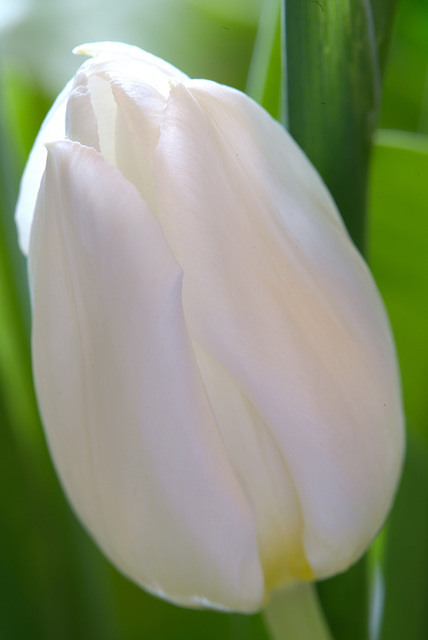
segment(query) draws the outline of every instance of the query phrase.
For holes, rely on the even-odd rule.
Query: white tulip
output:
[[[51,453],[66,492],[76,512],[105,553],[121,571],[147,590],[180,604],[251,612],[261,607],[272,590],[297,582],[323,578],[345,569],[359,558],[384,522],[396,488],[403,455],[403,416],[395,348],[382,302],[368,268],[350,240],[329,193],[314,168],[286,131],[252,100],[236,90],[207,81],[189,79],[171,65],[132,46],[102,42],[78,49],[94,58],[85,62],[55,103],[38,136],[24,176],[17,214],[22,249],[28,253],[33,315],[33,355],[36,390]]]

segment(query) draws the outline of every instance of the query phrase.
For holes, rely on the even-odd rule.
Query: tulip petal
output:
[[[112,92],[118,108],[116,126],[116,166],[127,179],[135,185],[143,197],[149,204],[153,212],[157,212],[157,204],[156,187],[153,172],[153,167],[155,152],[159,137],[161,121],[166,100],[153,87],[141,82],[137,85],[131,80],[109,74]]]
[[[256,526],[252,509],[235,476],[215,424],[190,344],[182,311],[181,270],[166,243],[160,225],[136,189],[95,150],[67,141],[50,145],[45,176],[39,194],[30,247],[30,271],[33,302],[33,354],[36,386],[43,420],[55,464],[71,502],[104,551],[124,573],[153,592],[181,604],[192,606],[206,605],[250,611],[260,606],[265,592],[257,545]]]
[[[188,79],[187,75],[166,61],[150,53],[135,46],[118,42],[107,42],[86,43],[77,47],[72,52],[78,55],[86,55],[97,58],[97,63],[101,60],[103,64],[110,69],[119,61],[125,60],[129,68],[137,64],[142,71],[141,80],[155,87],[157,86],[161,77],[172,78],[183,81]]]
[[[184,82],[188,80],[188,76],[173,66],[161,59],[136,47],[120,43],[102,42],[83,45],[75,49],[73,53],[82,53],[95,57],[88,60],[82,65],[81,70],[89,76],[113,73],[119,78],[134,78],[134,87],[140,82],[150,86],[166,98],[169,93],[171,84],[179,81]]]
[[[15,216],[18,232],[20,248],[24,254],[28,254],[31,229],[37,196],[46,163],[46,144],[53,141],[64,138],[65,134],[66,110],[69,95],[74,83],[73,78],[58,96],[47,115],[36,138],[28,159],[21,181]]]
[[[98,122],[103,139],[114,145],[114,149],[108,153],[103,149],[103,156],[114,164],[128,180],[134,184],[151,207],[156,212],[156,197],[153,170],[154,153],[159,137],[160,125],[165,104],[165,98],[157,89],[134,77],[127,70],[121,73],[109,71],[91,78],[92,100],[97,104]],[[105,122],[105,113],[112,112],[114,104],[114,116],[109,119],[111,123]],[[100,117],[104,114],[104,122]]]
[[[308,563],[302,544],[303,522],[299,500],[293,481],[281,450],[261,416],[236,383],[235,379],[206,351],[199,344],[194,344],[200,371],[210,398],[216,421],[236,474],[243,487],[246,495],[250,496],[256,516],[259,542],[259,550],[268,591],[277,587],[290,585],[298,580],[310,580],[315,577]]]
[[[100,140],[98,122],[93,103],[91,89],[89,85],[88,78],[83,72],[77,72],[74,84],[69,96],[66,109],[66,138],[77,141],[86,146],[89,146],[100,152]]]
[[[398,478],[403,452],[403,418],[395,352],[383,305],[366,265],[352,244],[329,195],[316,171],[285,131],[268,114],[241,92],[206,81],[190,81],[172,88],[165,112],[157,152],[158,215],[168,242],[183,270],[183,306],[189,333],[202,350],[219,364],[215,382],[212,368],[204,380],[209,395],[217,399],[229,395],[230,380],[259,419],[258,428],[270,431],[259,438],[275,443],[284,468],[282,475],[292,483],[288,495],[297,495],[303,528],[304,553],[317,578],[342,570],[358,558],[385,519]],[[232,461],[239,458],[240,441],[232,444],[226,435],[240,420],[213,406],[214,413],[226,416],[218,421]],[[257,514],[264,514],[263,500],[273,501],[264,491],[249,493]],[[266,473],[264,462],[255,455],[248,467],[256,477]],[[242,485],[251,489],[251,479],[243,478]],[[278,497],[276,508],[285,509]],[[242,422],[248,419],[242,410]]]

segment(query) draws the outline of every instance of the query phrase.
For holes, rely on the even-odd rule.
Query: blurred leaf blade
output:
[[[405,409],[408,431],[408,451],[401,485],[384,536],[383,556],[385,600],[380,640],[422,640],[428,636],[428,616],[426,604],[428,600],[428,399],[426,393],[426,382],[428,378],[428,255],[426,250],[428,234],[428,185],[426,179],[428,172],[428,137],[404,132],[380,131],[374,151],[371,170],[369,257],[371,266],[384,298],[395,336],[402,373]]]
[[[416,432],[409,432],[407,457],[402,480],[394,508],[391,514],[386,534],[386,545],[383,564],[384,568],[385,601],[380,636],[380,640],[423,640],[428,637],[428,481],[428,445]]]
[[[283,80],[285,72],[284,67],[284,34],[283,7],[279,0],[265,0],[261,13],[257,35],[255,41],[247,79],[246,92],[249,95],[265,108],[272,116],[286,125],[288,117],[285,111],[284,92],[284,85]]]
[[[18,248],[13,212],[19,183],[20,163],[16,149],[19,145],[14,132],[14,124],[8,116],[10,112],[15,113],[8,104],[6,87],[2,65],[0,72],[0,191],[0,302],[0,379],[4,392],[4,401],[6,409],[19,433],[21,440],[32,446],[37,446],[36,424],[38,426],[38,415],[33,390],[29,346],[29,307],[25,260]]]
[[[320,601],[331,628],[333,639],[338,640],[363,640],[368,637],[369,621],[369,604],[367,560],[365,556],[345,573],[317,584],[317,589]]]
[[[428,378],[428,335],[426,329],[428,322],[428,255],[427,251],[428,225],[428,190],[426,178],[428,174],[428,137],[421,135],[381,131],[374,151],[372,165],[372,182],[370,198],[370,234],[369,259],[372,270],[379,285],[389,313],[396,340],[402,375],[406,415],[408,428],[417,430],[423,438],[428,438],[428,399],[426,393],[426,382]]]
[[[373,20],[379,59],[381,69],[384,69],[387,57],[393,26],[394,19],[398,3],[398,0],[370,0],[373,16]]]
[[[11,420],[4,411],[3,397],[0,397],[0,418],[4,420],[0,433],[0,458],[1,480],[7,487],[2,496],[2,521],[0,530],[0,637],[10,640],[21,640],[28,637],[37,640],[72,640],[77,637],[86,640],[98,638],[112,640],[116,639],[114,612],[109,595],[109,585],[102,570],[104,561],[99,557],[99,553],[80,530],[76,536],[76,525],[58,485],[46,451],[42,446],[37,456],[14,437],[16,430],[4,428]]]
[[[381,115],[381,127],[405,130],[428,134],[428,3],[423,0],[407,0],[399,4],[394,35],[385,76],[384,89],[384,96]]]

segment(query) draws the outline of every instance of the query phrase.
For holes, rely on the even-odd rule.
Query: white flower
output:
[[[44,123],[25,172],[17,214],[23,251],[28,251],[33,313],[33,350],[35,382],[42,416],[54,462],[71,503],[99,545],[120,570],[144,588],[180,604],[252,611],[260,607],[271,590],[301,580],[319,579],[343,570],[358,559],[385,520],[398,481],[403,451],[403,417],[395,350],[383,305],[367,267],[351,242],[331,198],[316,171],[282,127],[248,97],[236,90],[203,80],[191,80],[166,63],[134,47],[111,43],[84,45],[79,51],[92,55],[61,94]]]

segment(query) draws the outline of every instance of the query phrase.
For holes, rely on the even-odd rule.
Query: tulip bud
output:
[[[28,254],[33,316],[33,357],[36,391],[52,457],[71,505],[104,552],[122,572],[149,591],[182,605],[253,611],[262,606],[271,590],[343,571],[360,557],[385,520],[397,485],[403,454],[403,416],[395,348],[382,302],[367,266],[351,242],[331,197],[316,171],[285,130],[251,99],[236,90],[204,80],[191,80],[168,64],[136,48],[120,44],[100,43],[78,49],[90,56],[58,98],[41,129],[24,174],[17,214],[21,245]]]

